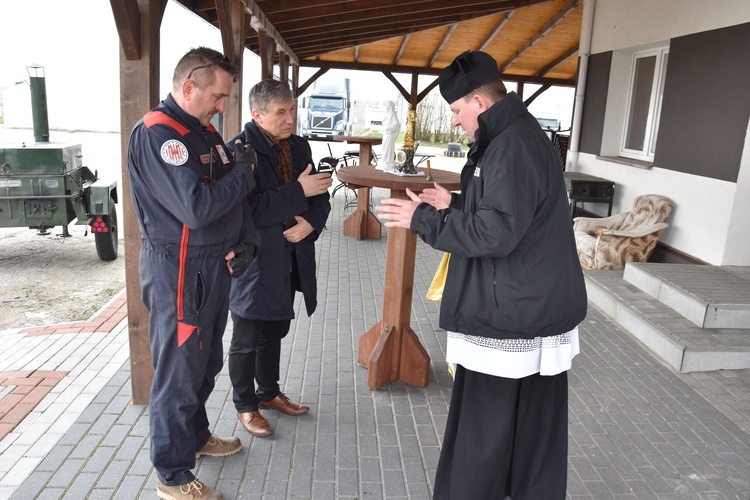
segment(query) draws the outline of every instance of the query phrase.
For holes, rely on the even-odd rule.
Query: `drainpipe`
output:
[[[580,62],[574,107],[573,122],[571,128],[571,135],[566,168],[567,171],[576,171],[578,160],[580,131],[585,94],[588,64],[590,53],[594,14],[596,0],[584,0],[579,50]]]

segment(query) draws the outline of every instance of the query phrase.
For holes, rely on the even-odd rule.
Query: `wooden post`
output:
[[[135,123],[159,102],[159,70],[160,26],[167,1],[137,0],[137,11],[133,3],[121,0],[111,0],[113,12],[119,19],[117,26],[121,41],[120,57],[121,149],[123,184],[118,194],[119,202],[123,204],[124,222],[126,285],[132,392],[134,404],[147,405],[154,373],[149,346],[149,315],[141,299],[141,290],[138,271],[141,236],[131,197],[129,178],[127,170],[127,150],[130,133]],[[125,8],[130,14],[125,19],[116,15]],[[138,33],[138,37],[128,38],[131,33]]]
[[[221,32],[224,47],[230,47],[230,51],[225,48],[225,55],[233,58],[232,63],[236,65],[238,72],[237,77],[233,83],[230,97],[227,101],[224,115],[222,135],[226,141],[238,133],[243,129],[242,117],[243,69],[243,61],[244,47],[249,29],[249,21],[243,4],[238,0],[228,0],[229,25],[226,30],[223,26]]]

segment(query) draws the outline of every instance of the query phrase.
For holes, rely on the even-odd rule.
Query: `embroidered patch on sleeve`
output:
[[[161,158],[167,163],[178,166],[186,163],[189,156],[187,149],[182,142],[172,139],[164,143],[161,148]]]

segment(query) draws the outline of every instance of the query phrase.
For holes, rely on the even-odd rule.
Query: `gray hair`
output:
[[[271,79],[266,79],[261,81],[252,87],[248,95],[249,105],[251,112],[256,111],[263,113],[267,113],[270,102],[284,102],[293,101],[294,97],[291,90],[283,83],[277,80]]]

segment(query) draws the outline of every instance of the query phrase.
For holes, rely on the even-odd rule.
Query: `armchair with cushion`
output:
[[[666,222],[673,208],[673,202],[665,197],[654,194],[646,194],[636,197],[631,211],[604,218],[596,218],[578,217],[574,218],[574,232],[579,259],[582,266],[589,269],[623,269],[627,262],[646,262],[654,249],[658,241],[668,226]]]

